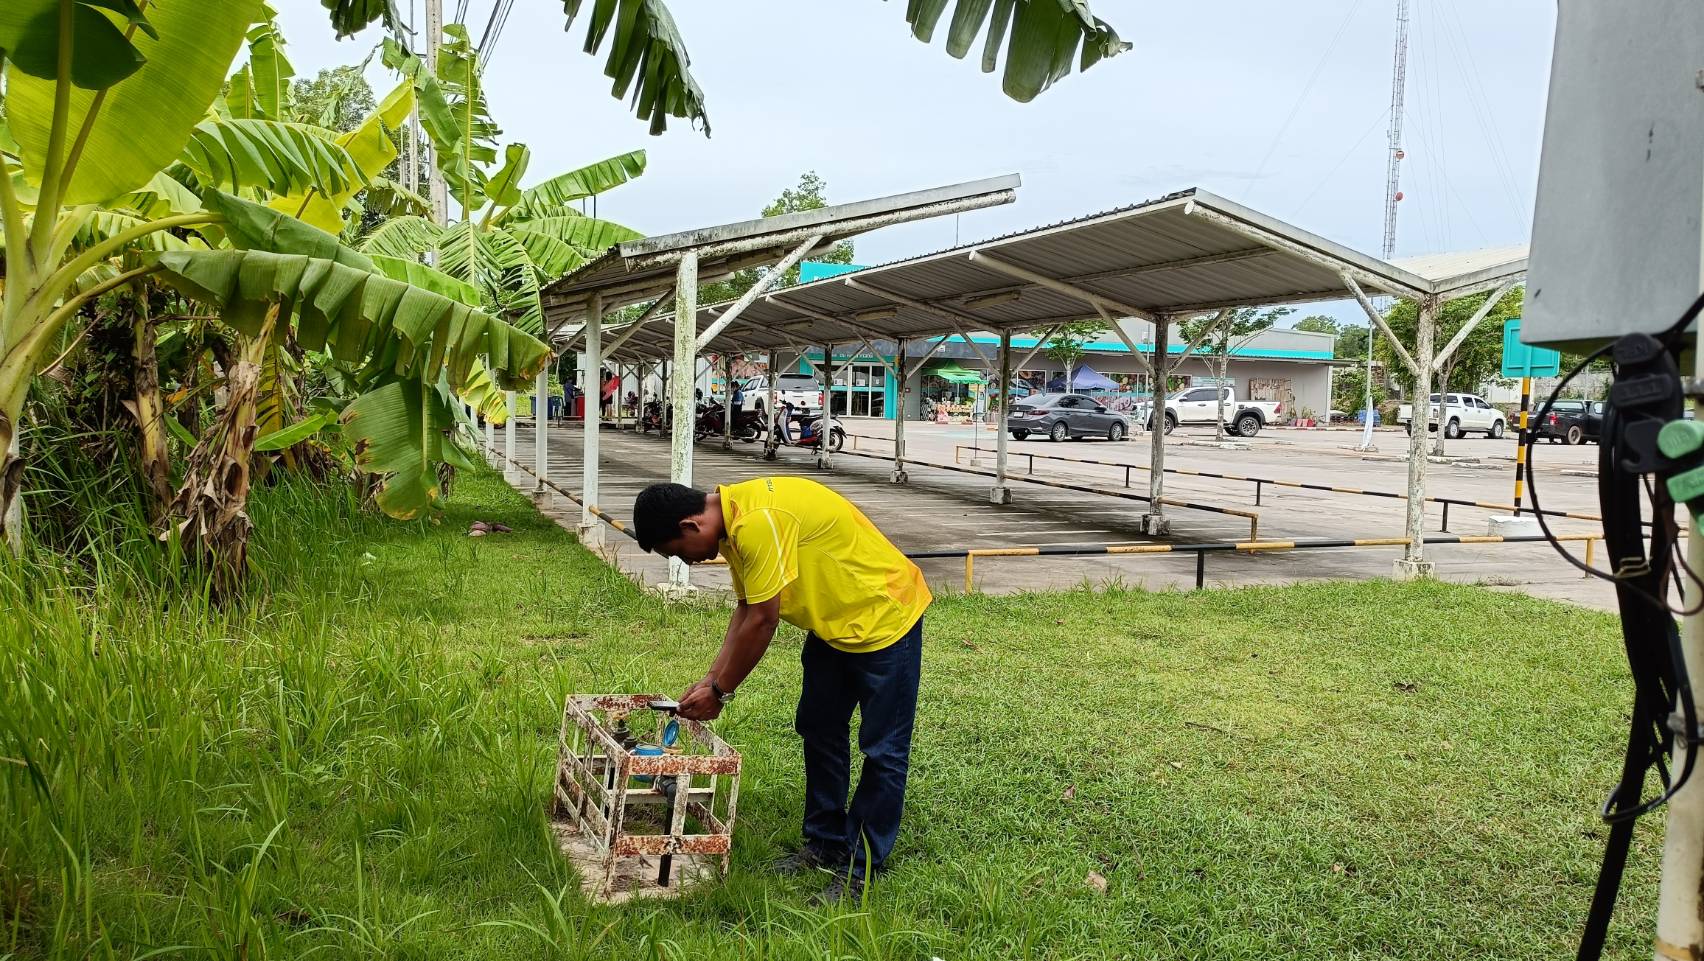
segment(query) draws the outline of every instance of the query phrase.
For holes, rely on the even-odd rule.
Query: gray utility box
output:
[[[1704,202],[1704,3],[1699,0],[1560,0],[1547,108],[1521,340],[1527,343],[1576,349],[1630,332],[1657,332],[1671,325],[1700,293]]]

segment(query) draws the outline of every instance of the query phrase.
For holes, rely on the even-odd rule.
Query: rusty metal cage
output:
[[[633,728],[664,724],[667,718],[648,708],[660,695],[569,695],[565,701],[559,741],[559,760],[553,794],[553,812],[565,850],[581,869],[583,885],[591,898],[606,900],[673,893],[695,881],[727,875],[742,763],[739,754],[700,722],[679,718],[679,740],[665,751],[659,744],[648,744]]]

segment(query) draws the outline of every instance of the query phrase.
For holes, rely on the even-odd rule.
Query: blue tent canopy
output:
[[[1075,391],[1120,390],[1120,385],[1086,365],[1086,363],[1078,366],[1072,378],[1071,388]],[[1065,390],[1066,385],[1065,378],[1061,375],[1048,383],[1047,390],[1057,392]]]

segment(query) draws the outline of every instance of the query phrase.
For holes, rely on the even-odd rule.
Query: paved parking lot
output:
[[[812,453],[785,448],[776,462],[762,461],[760,444],[723,452],[718,441],[698,444],[693,458],[699,487],[779,473],[813,476],[852,499],[907,552],[974,547],[1148,543],[1136,526],[1147,505],[1138,500],[1031,485],[1018,479],[1027,476],[1122,491],[1125,469],[1052,460],[1045,454],[1145,466],[1149,435],[1125,443],[1011,441],[1011,459],[1015,503],[998,507],[988,504],[989,478],[930,467],[930,463],[993,470],[992,433],[984,427],[907,424],[910,485],[889,484],[892,423],[883,421],[847,421],[855,439],[830,473],[817,471]],[[1268,430],[1234,451],[1214,447],[1211,431],[1180,430],[1167,439],[1167,467],[1402,493],[1406,484],[1406,437],[1399,432],[1378,432],[1372,456],[1351,450],[1360,437],[1355,432]],[[1370,538],[1402,535],[1404,501],[1262,486],[1259,506],[1251,483],[1168,474],[1166,497],[1257,513],[1261,539]],[[976,588],[995,593],[1118,582],[1159,589],[1193,586],[1196,557],[1183,555],[985,558],[976,563]],[[1544,544],[1427,546],[1445,580],[1478,583],[1606,608],[1613,607],[1613,593],[1604,582],[1584,578]],[[1205,581],[1211,586],[1388,576],[1401,548],[1343,548],[1281,554],[1209,554]],[[1478,459],[1478,464],[1430,465],[1428,494],[1504,504],[1512,498],[1514,441],[1472,438],[1449,442],[1448,455]],[[602,507],[616,518],[628,519],[634,494],[669,474],[667,439],[605,428],[603,441]],[[1537,480],[1545,508],[1595,513],[1595,447],[1539,447]],[[1247,540],[1249,520],[1168,505],[1177,544]],[[551,429],[551,481],[578,492],[582,432],[577,425]],[[618,565],[651,584],[666,578],[660,560],[639,554],[630,539],[607,531]],[[963,590],[963,560],[924,560],[920,563],[937,590]],[[1491,510],[1456,506],[1449,513],[1450,532],[1482,535]],[[516,460],[532,466],[531,424],[519,425]],[[693,581],[707,587],[726,587],[725,572],[698,568]],[[1594,522],[1555,519],[1557,533],[1596,533]],[[558,496],[548,508],[572,527],[579,509]],[[1147,474],[1132,468],[1130,493],[1147,494]],[[532,489],[532,477],[511,467],[510,479],[518,488]],[[1428,506],[1429,529],[1437,531],[1443,519],[1441,507]],[[1581,556],[1584,544],[1567,545]]]

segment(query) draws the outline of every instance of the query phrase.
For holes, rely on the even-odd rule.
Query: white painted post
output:
[[[1368,322],[1367,353],[1365,368],[1364,403],[1364,423],[1360,444],[1354,449],[1365,452],[1373,452],[1377,449],[1373,442],[1374,419],[1373,408],[1373,357],[1374,339],[1378,334],[1377,325],[1369,318]]]
[[[994,387],[999,419],[996,424],[996,482],[990,493],[990,503],[998,505],[1009,504],[1012,500],[1011,490],[1007,481],[1008,457],[1008,434],[1005,423],[1007,412],[1005,407],[1009,400],[1009,384],[1011,376],[1011,336],[1009,328],[1003,328],[1000,333],[997,379]]]
[[[513,463],[515,455],[516,437],[516,430],[517,396],[515,391],[506,391],[505,400],[507,412],[504,435],[504,453],[503,470],[507,471]]]
[[[485,455],[488,464],[496,460],[495,426],[491,419],[482,410],[481,415],[485,421],[483,426]]]
[[[723,417],[724,421],[722,447],[724,451],[732,451],[731,439],[732,425],[735,415],[735,408],[733,403],[734,393],[734,357],[732,352],[724,352],[724,380]]]
[[[828,470],[832,469],[832,461],[828,441],[833,421],[832,411],[834,386],[833,381],[833,343],[824,345],[824,358],[821,367],[821,374],[824,385],[823,400],[823,430],[817,441],[817,465],[819,469]]]
[[[1171,320],[1170,316],[1160,316],[1155,321],[1154,352],[1152,360],[1153,386],[1151,405],[1152,429],[1151,434],[1150,478],[1148,511],[1141,519],[1141,530],[1151,536],[1163,536],[1169,533],[1169,521],[1164,515],[1163,495],[1164,491],[1163,472],[1164,458],[1166,383],[1171,367],[1168,354]]]
[[[1434,347],[1436,316],[1439,305],[1435,299],[1425,298],[1417,303],[1417,329],[1413,371],[1416,377],[1413,425],[1409,438],[1408,476],[1405,535],[1409,542],[1402,557],[1395,561],[1393,573],[1397,578],[1431,577],[1436,565],[1424,559],[1425,513],[1425,486],[1427,470],[1427,407],[1435,360]]]
[[[779,373],[777,366],[777,352],[771,348],[767,353],[766,364],[766,374],[767,394],[764,410],[767,423],[765,430],[765,459],[772,461],[776,459],[780,440],[781,425],[778,419],[777,396],[777,380]]]
[[[677,271],[677,288],[675,302],[674,357],[672,387],[671,478],[675,483],[691,486],[693,481],[694,386],[696,367],[696,333],[698,261],[696,251],[687,251],[681,258]],[[677,590],[690,588],[689,566],[677,558],[670,560],[670,586]]]
[[[908,482],[908,475],[905,469],[905,426],[907,418],[907,407],[909,366],[907,360],[907,339],[901,338],[897,341],[894,374],[897,378],[894,436],[894,465],[889,481],[894,484],[904,484]]]
[[[578,532],[582,544],[596,551],[604,545],[603,525],[591,510],[600,504],[601,389],[603,308],[601,293],[592,293],[588,300],[583,352],[582,394],[585,398],[586,413],[583,421],[584,431],[582,465],[582,515]]]
[[[544,482],[548,472],[548,383],[550,370],[554,363],[554,357],[539,372],[536,379],[534,395],[534,420],[535,424],[534,439],[535,448],[534,469],[536,480],[534,491],[535,499],[548,499],[548,493]]]

